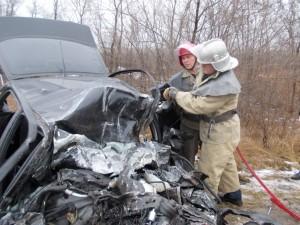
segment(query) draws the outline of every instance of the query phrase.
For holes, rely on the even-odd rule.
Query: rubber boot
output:
[[[242,194],[241,190],[238,190],[238,191],[227,193],[222,197],[221,198],[223,202],[228,202],[235,205],[240,206],[244,205],[243,204],[242,199]]]
[[[291,179],[298,180],[300,180],[300,171],[299,171],[291,177]]]

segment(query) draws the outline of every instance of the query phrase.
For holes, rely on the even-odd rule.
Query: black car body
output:
[[[112,224],[225,224],[224,216],[230,213],[241,215],[251,218],[258,224],[278,224],[260,215],[228,209],[224,210],[217,209],[215,197],[206,189],[202,174],[197,173],[184,159],[173,152],[170,146],[153,141],[140,142],[139,135],[150,123],[154,134],[156,128],[151,121],[162,114],[155,114],[159,97],[158,92],[152,96],[143,94],[121,80],[109,77],[108,71],[97,49],[91,33],[88,27],[68,22],[26,18],[4,18],[0,19],[0,60],[2,80],[5,84],[0,91],[0,211],[0,224]]]

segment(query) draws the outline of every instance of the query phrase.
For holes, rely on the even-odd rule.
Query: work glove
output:
[[[174,87],[170,87],[166,89],[165,90],[163,93],[163,97],[168,101],[174,100],[178,91],[179,90]]]

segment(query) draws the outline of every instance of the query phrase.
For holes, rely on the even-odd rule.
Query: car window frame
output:
[[[23,98],[14,87],[9,85],[6,85],[0,89],[0,102],[4,102],[9,94],[14,95],[18,108],[12,117],[9,121],[0,137],[0,172],[0,191],[1,200],[5,200],[4,196],[5,190],[3,190],[2,185],[5,179],[18,163],[23,160],[25,156],[29,154],[30,150],[31,150],[30,145],[37,137],[37,126],[35,118],[33,113],[29,106]],[[18,126],[21,121],[21,117],[25,118],[27,122],[28,127],[26,137],[24,140],[12,154],[6,159],[6,154],[9,147],[9,143],[12,139],[18,128]]]

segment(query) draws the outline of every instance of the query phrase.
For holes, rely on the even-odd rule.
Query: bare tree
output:
[[[83,21],[84,17],[88,11],[89,9],[90,3],[91,5],[91,0],[71,0],[71,1],[73,5],[76,16],[79,18],[79,21],[77,21],[81,24],[83,24]]]
[[[121,47],[123,31],[123,16],[122,11],[123,7],[123,1],[121,0],[114,0],[113,3],[113,7],[114,19],[112,35],[112,39],[110,47],[110,56],[111,68],[110,68],[112,72],[116,70],[118,68],[119,64],[118,62],[120,58],[121,52]]]
[[[33,18],[37,17],[38,11],[38,6],[36,0],[34,0],[32,3],[32,5],[29,9],[31,16],[31,17],[35,17]]]
[[[6,0],[5,3],[6,8],[5,9],[5,15],[8,16],[14,16],[16,12],[16,8],[19,3],[19,0]]]
[[[56,20],[58,19],[58,15],[59,11],[58,13],[59,7],[59,0],[53,0],[53,19]]]

